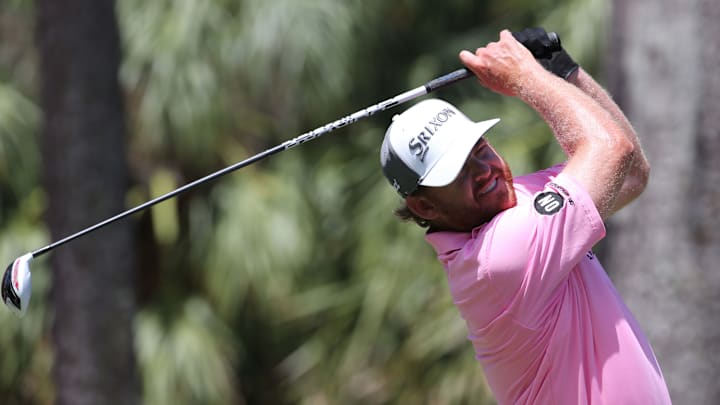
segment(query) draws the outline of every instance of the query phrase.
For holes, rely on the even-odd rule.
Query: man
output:
[[[459,57],[485,87],[504,95],[516,97],[535,109],[550,127],[569,159],[563,164],[514,179],[508,166],[483,136],[498,120],[473,123],[453,106],[440,100],[424,100],[393,119],[381,148],[381,160],[386,177],[406,201],[399,214],[429,228],[425,239],[434,247],[446,271],[453,299],[468,327],[470,338],[499,404],[670,404],[670,399],[664,378],[648,341],[590,248],[605,236],[604,220],[641,194],[648,180],[649,167],[632,126],[604,90],[561,49],[540,63],[509,31],[502,31],[499,40],[473,52],[462,51]],[[539,32],[525,30],[524,43]]]

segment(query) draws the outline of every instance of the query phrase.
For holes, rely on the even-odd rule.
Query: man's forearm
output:
[[[581,68],[569,78],[569,82],[573,84],[591,97],[608,112],[622,129],[626,136],[634,144],[634,151],[633,160],[630,165],[629,171],[615,203],[614,211],[618,210],[636,198],[644,189],[647,183],[650,169],[649,164],[641,147],[639,139],[634,129],[624,114],[608,93],[586,72]]]
[[[550,74],[542,76],[529,76],[523,89],[519,92],[518,97],[536,110],[550,126],[559,144],[569,157],[573,156],[578,142],[585,138],[593,138],[598,137],[604,139],[611,138],[610,133],[625,134],[626,130],[618,121],[614,115],[593,95],[572,81],[568,83]],[[577,78],[579,72],[572,76]],[[581,78],[582,83],[588,81]]]
[[[569,78],[569,82],[573,84],[591,97],[603,107],[607,111],[611,114],[617,123],[622,128],[629,140],[639,149],[639,141],[636,133],[624,114],[606,91],[586,72],[580,67],[578,71]]]

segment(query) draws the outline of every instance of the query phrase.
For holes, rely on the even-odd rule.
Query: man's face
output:
[[[407,200],[408,206],[420,216],[430,220],[438,230],[467,231],[488,221],[500,212],[516,205],[516,200],[510,168],[485,139],[481,138],[470,153],[461,171],[453,182],[443,187],[424,187],[417,196],[409,196]],[[424,201],[411,202],[412,199],[424,199]]]

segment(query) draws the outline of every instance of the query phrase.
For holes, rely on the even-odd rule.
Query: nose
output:
[[[480,158],[476,156],[471,156],[468,162],[470,173],[474,181],[479,182],[483,182],[489,178],[491,174],[491,167],[487,162]]]

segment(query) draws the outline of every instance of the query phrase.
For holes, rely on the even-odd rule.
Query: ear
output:
[[[416,215],[422,218],[430,221],[434,220],[438,217],[439,213],[436,205],[429,199],[425,196],[415,196],[411,195],[406,197],[406,204],[408,208]]]

